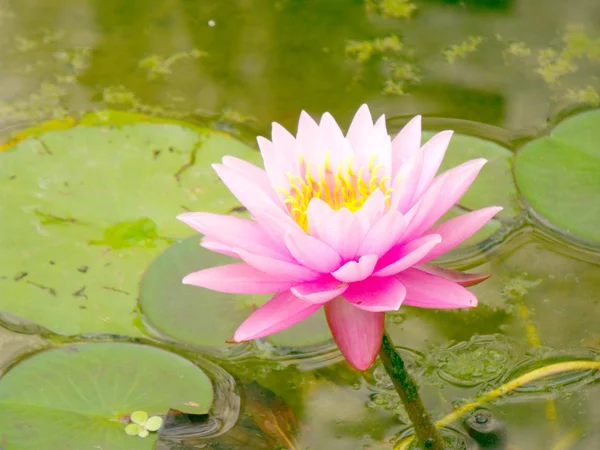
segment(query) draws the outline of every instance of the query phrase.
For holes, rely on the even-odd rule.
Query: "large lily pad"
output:
[[[524,197],[534,210],[554,225],[579,238],[600,243],[600,137],[600,109],[578,114],[560,123],[548,136],[537,139],[525,145],[517,155],[515,172],[518,185]]]
[[[182,278],[190,272],[238,261],[230,257],[211,252],[199,246],[200,236],[193,236],[175,244],[163,253],[149,268],[142,281],[140,292],[140,305],[150,327],[160,334],[174,340],[198,347],[226,347],[225,341],[231,338],[241,322],[270,297],[263,295],[234,295],[217,292],[180,283]],[[277,333],[267,339],[275,344],[285,346],[304,346],[327,341],[331,336],[323,314],[320,312],[290,329]]]
[[[205,373],[186,359],[159,349],[135,344],[101,343],[97,344],[78,344],[42,352],[17,364],[0,379],[0,433],[10,450],[47,450],[116,449],[151,450],[156,442],[156,433],[145,438],[126,435],[125,428],[126,419],[133,411],[144,411],[152,415],[165,415],[171,408],[194,414],[206,414],[212,403],[212,385]]]
[[[134,325],[138,284],[148,264],[175,240],[194,232],[174,219],[176,215],[187,210],[201,210],[225,213],[239,205],[209,166],[225,155],[233,155],[249,160],[257,160],[260,154],[233,138],[186,124],[162,123],[139,116],[108,112],[88,116],[75,128],[52,131],[38,127],[42,134],[22,133],[20,142],[0,154],[0,216],[11,219],[0,221],[0,311],[31,321],[59,334],[102,333],[138,335],[142,332]]]

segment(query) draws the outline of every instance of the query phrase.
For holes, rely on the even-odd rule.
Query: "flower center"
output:
[[[327,153],[323,166],[313,166],[309,163],[305,164],[301,159],[300,164],[304,177],[287,173],[290,184],[290,189],[278,188],[285,196],[284,202],[291,216],[304,230],[308,232],[308,221],[307,210],[310,202],[314,197],[322,200],[335,210],[346,208],[352,212],[359,210],[374,191],[378,189],[383,192],[388,206],[393,189],[388,187],[390,176],[378,176],[384,166],[374,164],[375,154],[371,159],[367,167],[360,167],[358,173],[354,172],[352,168],[353,157],[339,163],[336,169],[332,169]]]

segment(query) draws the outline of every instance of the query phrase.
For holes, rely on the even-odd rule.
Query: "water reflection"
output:
[[[414,2],[417,8],[410,19],[389,19],[377,14],[367,14],[364,2],[238,0],[229,2],[201,2],[190,0],[156,0],[150,8],[145,1],[94,0],[50,2],[46,0],[31,0],[24,2],[5,2],[0,5],[0,54],[4,62],[0,72],[4,122],[15,120],[15,112],[24,119],[80,111],[104,104],[125,108],[146,108],[153,104],[157,111],[235,112],[236,118],[257,117],[260,129],[273,119],[293,129],[300,108],[315,112],[328,111],[345,121],[361,102],[368,99],[377,113],[432,115],[476,120],[515,129],[539,128],[549,116],[571,105],[598,103],[597,59],[593,57],[599,4],[593,0],[580,1],[575,8],[562,1]],[[385,62],[374,61],[363,68],[357,83],[357,67],[345,52],[348,41],[360,42],[398,34],[404,55],[414,54],[415,81],[402,97],[384,95],[383,90],[390,74]],[[140,61],[156,55],[159,66],[179,52],[207,52],[205,57],[176,59],[159,77],[152,77]],[[448,64],[442,53],[454,45],[459,49],[471,36],[483,39],[476,50]],[[75,51],[90,51],[86,61],[65,60],[59,55]],[[566,27],[571,24],[583,26],[577,37]],[[552,69],[561,66],[575,67],[564,74]],[[588,47],[568,47],[570,38]],[[543,55],[558,55],[542,65]],[[444,29],[444,33],[432,33],[431,29]],[[122,88],[120,96],[108,95]]]

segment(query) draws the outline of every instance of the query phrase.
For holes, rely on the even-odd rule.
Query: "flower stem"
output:
[[[425,409],[421,400],[416,383],[406,369],[405,363],[396,350],[388,334],[385,332],[383,336],[382,345],[379,354],[385,369],[390,377],[397,392],[414,427],[416,437],[422,449],[433,450],[444,450],[444,442],[430,415]]]

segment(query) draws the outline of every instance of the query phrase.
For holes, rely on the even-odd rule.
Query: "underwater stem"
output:
[[[429,450],[444,450],[444,445],[443,440],[430,415],[425,409],[419,394],[417,385],[411,375],[407,372],[405,364],[403,360],[396,350],[388,334],[384,332],[381,349],[379,355],[384,365],[386,372],[388,373],[414,427],[416,437],[422,448]]]

